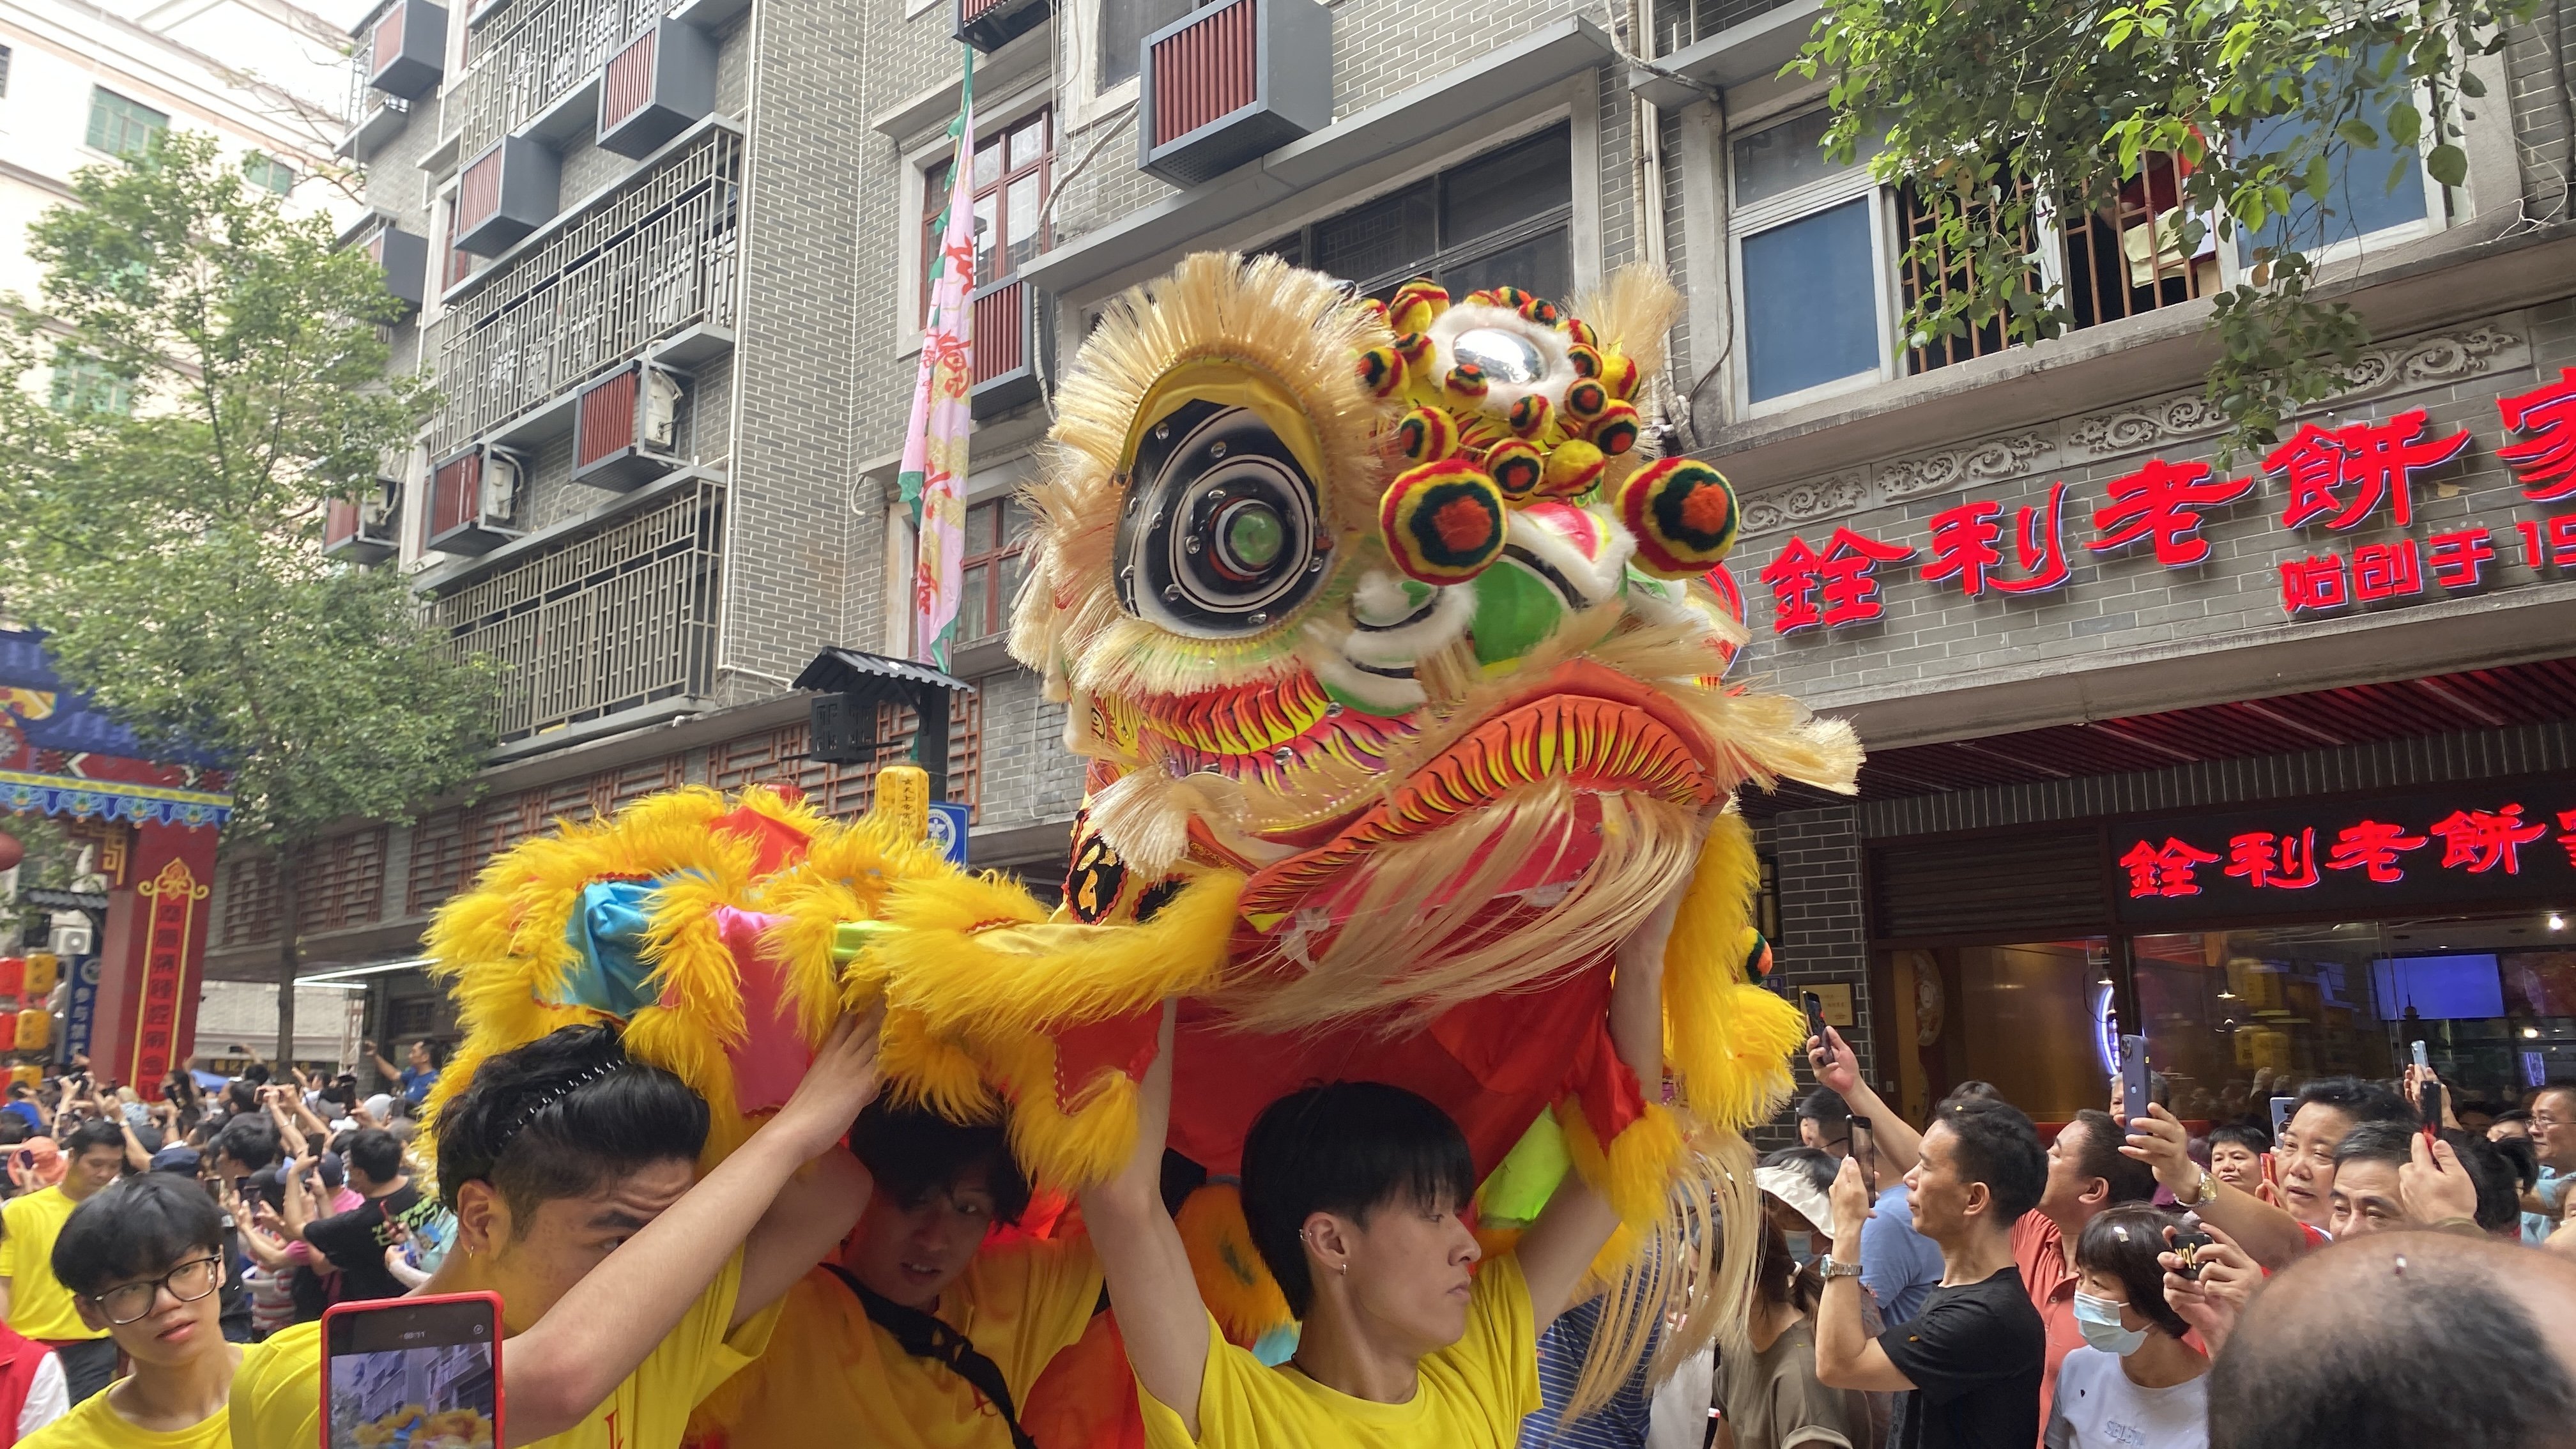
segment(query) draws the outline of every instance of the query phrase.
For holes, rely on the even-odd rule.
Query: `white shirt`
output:
[[[22,1441],[69,1411],[70,1404],[65,1373],[57,1356],[49,1352],[43,1358],[32,1380],[18,1419],[17,1438]]]
[[[1707,1440],[1713,1400],[1715,1372],[1714,1348],[1704,1349],[1679,1366],[1672,1378],[1652,1393],[1646,1449],[1701,1449]]]
[[[2042,1440],[2047,1449],[2208,1449],[2207,1373],[2170,1388],[2140,1388],[2126,1375],[2119,1357],[2088,1346],[2073,1348],[2060,1367],[2051,1419]]]

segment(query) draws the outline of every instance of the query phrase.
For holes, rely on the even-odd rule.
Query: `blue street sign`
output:
[[[939,847],[945,859],[953,865],[963,867],[967,864],[968,844],[968,806],[962,802],[934,801],[929,804],[926,833],[929,842]]]

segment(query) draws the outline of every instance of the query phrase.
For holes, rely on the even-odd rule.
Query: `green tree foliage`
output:
[[[2043,284],[2031,253],[2047,215],[2080,216],[2108,207],[2154,154],[2180,157],[2189,169],[2172,231],[2187,254],[2213,221],[2223,242],[2259,238],[2246,279],[2217,297],[2210,327],[2223,353],[2208,375],[2208,393],[2232,423],[2228,451],[2267,444],[2299,406],[2337,392],[2369,333],[2347,304],[2318,295],[2314,250],[2338,235],[2350,190],[2396,183],[2365,154],[2375,151],[2400,169],[2421,163],[2442,186],[2465,181],[2459,105],[2484,93],[2465,61],[2503,48],[2502,27],[2533,15],[2540,0],[2135,0],[2117,5],[2022,0],[1825,0],[1826,15],[1796,67],[1833,76],[1830,149],[1846,160],[1870,137],[1886,136],[1873,165],[1881,180],[1909,182],[1932,221],[1909,249],[1925,276],[1949,275],[1949,286],[1925,289],[1905,318],[1903,347],[2000,322],[2014,342],[2054,336],[2071,321],[2062,286]]]
[[[303,849],[346,818],[406,822],[414,805],[465,784],[484,745],[485,670],[453,657],[395,571],[351,568],[319,551],[325,503],[369,489],[382,458],[405,448],[433,399],[414,378],[387,375],[382,328],[399,310],[364,251],[338,248],[323,217],[289,217],[203,136],[177,131],[131,160],[82,170],[73,199],[30,228],[31,250],[46,269],[42,301],[18,304],[21,327],[0,343],[0,590],[12,615],[45,631],[61,672],[153,744],[215,755],[235,773],[228,854],[266,853],[280,874],[280,1057],[290,1055]],[[31,369],[80,356],[130,383],[128,408],[95,403],[103,390],[37,388]]]

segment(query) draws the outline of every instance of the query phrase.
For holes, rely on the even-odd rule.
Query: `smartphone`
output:
[[[2180,1256],[2183,1265],[2178,1274],[2187,1279],[2196,1279],[2200,1269],[2198,1250],[2214,1245],[2214,1239],[2202,1229],[2199,1218],[2192,1214],[2186,1214],[2180,1224],[2168,1230],[2169,1240],[2173,1250]]]
[[[1801,995],[1801,1001],[1807,1020],[1808,1034],[1821,1045],[1827,1044],[1826,1027],[1821,1008],[1821,997],[1813,991],[1803,991]]]
[[[2122,1100],[2125,1117],[2132,1122],[2151,1118],[2147,1108],[2151,1098],[2151,1078],[2147,1054],[2147,1044],[2144,1036],[2128,1035],[2119,1038],[2122,1079]]]
[[[1855,1114],[1850,1120],[1851,1142],[1851,1153],[1860,1166],[1871,1197],[1874,1202],[1878,1189],[1874,1144],[1869,1119]]]
[[[323,1449],[377,1449],[390,1445],[458,1444],[467,1449],[489,1449],[502,1441],[503,1399],[500,1376],[501,1304],[496,1293],[473,1293],[346,1303],[329,1308],[322,1319],[323,1358],[322,1393]]]
[[[2422,1129],[2428,1139],[2435,1139],[2443,1123],[2444,1109],[2443,1085],[2437,1081],[2427,1080],[2419,1084],[2417,1104],[2423,1125]]]
[[[2410,1042],[2413,1065],[2420,1071],[2431,1072],[2427,1045],[2424,1039],[2419,1038]]]
[[[2297,1100],[2295,1096],[2272,1096],[2269,1100],[2272,1132],[2276,1149],[2291,1119]]]

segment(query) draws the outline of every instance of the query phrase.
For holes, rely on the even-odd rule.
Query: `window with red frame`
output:
[[[1028,517],[1013,499],[1005,498],[972,505],[967,511],[961,577],[961,598],[955,636],[961,643],[997,637],[1007,629],[1012,603],[1023,575]]]
[[[977,243],[975,285],[979,288],[1009,276],[1044,247],[1039,223],[1050,185],[1051,112],[1044,108],[992,135],[980,137],[975,151],[973,177]],[[925,316],[939,252],[941,219],[948,200],[953,162],[942,162],[925,173],[920,304]]]

